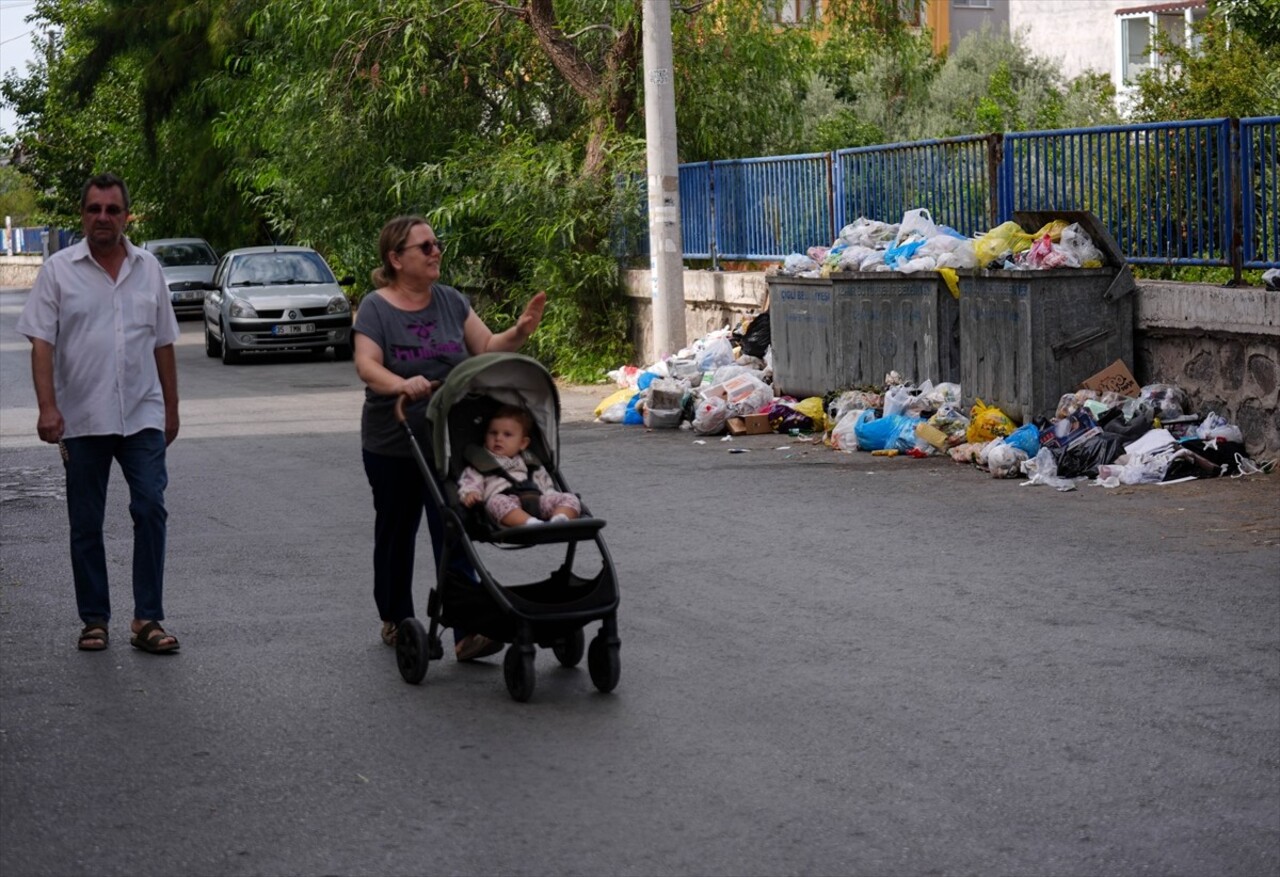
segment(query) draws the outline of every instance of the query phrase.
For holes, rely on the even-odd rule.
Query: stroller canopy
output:
[[[558,467],[560,402],[554,379],[541,363],[530,357],[515,353],[485,353],[468,359],[454,367],[442,386],[433,393],[428,408],[427,417],[431,424],[432,450],[438,468],[447,473],[452,453],[449,425],[449,413],[456,402],[469,396],[489,396],[500,403],[521,406],[530,412],[542,436],[548,458],[542,462],[551,467]]]

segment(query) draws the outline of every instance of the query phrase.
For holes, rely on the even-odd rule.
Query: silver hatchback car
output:
[[[177,316],[199,316],[203,308],[203,300],[218,261],[215,250],[202,238],[169,238],[144,241],[142,247],[155,255],[160,264],[170,292],[173,308]]]
[[[322,257],[312,248],[296,246],[268,246],[236,249],[224,254],[213,276],[212,287],[204,298],[205,348],[209,357],[221,357],[226,364],[237,362],[245,352],[273,352],[308,349],[321,356],[326,348],[332,346],[336,360],[350,360],[353,354],[351,304],[341,288],[355,283],[353,277],[337,281]]]

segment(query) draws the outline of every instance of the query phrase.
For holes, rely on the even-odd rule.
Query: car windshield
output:
[[[204,244],[193,242],[157,245],[150,249],[163,267],[215,265],[217,261],[215,254],[211,248]]]
[[[230,269],[229,286],[242,286],[335,283],[333,276],[318,254],[311,252],[272,252],[274,253],[249,254],[236,258]]]

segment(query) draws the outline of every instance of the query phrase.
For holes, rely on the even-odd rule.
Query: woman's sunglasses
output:
[[[439,240],[428,240],[416,245],[408,245],[401,248],[402,252],[408,249],[420,249],[425,256],[430,256],[434,250],[443,253],[444,247],[444,242]]]

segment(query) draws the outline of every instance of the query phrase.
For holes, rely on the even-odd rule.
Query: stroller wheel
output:
[[[400,624],[397,631],[396,654],[397,665],[403,680],[413,685],[420,683],[426,674],[430,657],[429,637],[422,623],[415,618],[406,618]]]
[[[603,634],[598,634],[591,642],[587,656],[589,674],[595,687],[604,694],[610,692],[617,686],[620,676],[620,644],[615,638],[613,642],[607,641]]]
[[[582,660],[585,650],[585,638],[583,630],[579,628],[564,638],[556,641],[553,645],[553,652],[562,666],[571,668],[577,666]]]
[[[518,643],[510,646],[505,654],[503,665],[505,682],[510,695],[516,702],[527,702],[533,694],[536,682],[534,666],[534,651],[532,647],[523,647]]]

